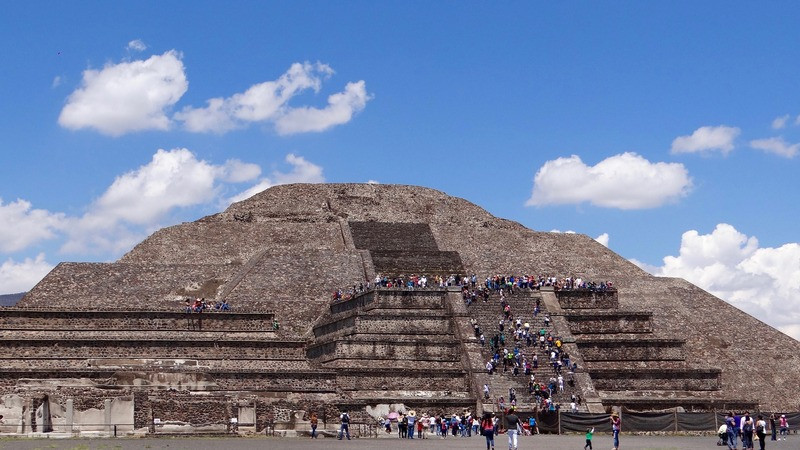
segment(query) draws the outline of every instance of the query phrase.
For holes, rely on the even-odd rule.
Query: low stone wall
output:
[[[284,371],[262,372],[219,372],[213,371],[208,374],[215,382],[217,389],[237,391],[241,390],[256,391],[310,392],[334,392],[336,374],[329,371]]]
[[[417,311],[399,312],[392,316],[380,315],[382,316],[368,315],[360,316],[356,325],[356,333],[375,334],[420,335],[445,335],[452,336],[452,326],[449,318],[445,317],[435,317],[424,313],[428,311]],[[431,336],[433,342],[435,342],[435,337]]]
[[[570,330],[572,334],[597,334],[620,333],[652,333],[653,329],[651,321],[652,313],[646,312],[629,312],[613,311],[615,312],[569,313],[564,315],[568,322]]]
[[[358,358],[374,359],[408,359],[420,361],[434,360],[453,361],[459,359],[455,349],[456,344],[452,342],[446,342],[412,341],[408,342],[388,341],[368,341],[340,340],[335,343],[334,357],[346,359]]]
[[[383,372],[349,371],[339,373],[336,378],[337,385],[344,390],[379,390],[440,391],[455,391],[460,392],[469,391],[469,380],[466,373],[451,371],[439,372],[431,370],[422,371],[414,370],[406,370],[389,373]]]
[[[577,342],[579,350],[585,361],[647,361],[670,360],[684,360],[683,346],[684,342],[680,340],[662,339],[640,339],[636,340],[626,339],[616,339],[588,340],[582,339]]]
[[[234,359],[240,358],[255,359],[296,359],[303,358],[303,344],[294,342],[266,341],[246,341],[204,342],[163,340],[159,341],[147,340],[135,340],[123,341],[95,339],[91,340],[64,340],[57,343],[55,352],[62,358],[100,358],[104,357],[127,358],[174,358],[197,359],[226,357]],[[54,342],[47,340],[30,340],[1,340],[6,355],[27,358],[46,357],[54,354]]]
[[[611,291],[597,292],[589,290],[579,289],[577,290],[560,290],[556,291],[556,295],[562,308],[565,309],[616,309],[619,305],[619,301],[617,291]]]
[[[417,289],[413,290],[401,289],[380,289],[377,291],[379,304],[382,309],[402,309],[406,310],[411,309],[445,309],[445,301],[446,291],[436,288],[429,289]]]
[[[226,332],[235,331],[272,331],[273,313],[208,312],[199,314],[194,313],[154,311],[79,311],[18,309],[4,308],[0,310],[0,330],[130,330],[134,331],[167,330],[220,331]]]
[[[376,293],[373,291],[357,295],[351,299],[339,301],[331,304],[329,307],[331,314],[339,314],[355,310],[364,308],[372,303],[376,300]]]

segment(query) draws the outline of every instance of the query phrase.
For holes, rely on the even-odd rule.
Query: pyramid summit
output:
[[[379,184],[296,184],[276,186],[230,206],[223,212],[155,232],[114,263],[61,263],[13,308],[0,309],[6,364],[2,389],[9,417],[21,417],[47,403],[50,424],[65,422],[68,399],[75,423],[81,405],[113,408],[136,430],[152,430],[151,416],[195,426],[200,423],[228,423],[231,416],[260,430],[270,421],[292,429],[295,411],[349,412],[363,422],[398,405],[432,413],[455,409],[497,410],[499,398],[514,388],[519,411],[535,413],[552,401],[566,408],[574,394],[582,398],[578,411],[601,413],[617,406],[637,411],[679,408],[709,411],[736,408],[767,411],[800,410],[800,343],[682,279],[654,277],[586,235],[532,231],[513,221],[497,218],[475,204],[430,188]],[[528,395],[528,370],[542,383],[561,377],[553,395]],[[490,375],[486,364],[493,356],[490,346],[513,351],[516,342],[520,358],[498,360]],[[195,298],[212,305],[229,304],[230,310],[193,312]],[[538,342],[540,332],[558,344]],[[525,368],[537,354],[538,368]]]

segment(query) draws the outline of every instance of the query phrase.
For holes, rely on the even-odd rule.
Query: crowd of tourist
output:
[[[218,302],[208,301],[204,298],[196,298],[193,300],[190,298],[186,298],[185,301],[184,311],[188,313],[201,313],[206,311],[211,312],[231,311],[231,307],[226,298]]]
[[[788,433],[788,421],[785,415],[771,414],[768,422],[762,414],[752,417],[748,411],[742,415],[730,412],[725,416],[725,421],[720,427],[718,431],[719,438],[718,445],[727,447],[732,450],[738,448],[738,440],[742,440],[742,450],[754,449],[754,443],[758,442],[760,450],[764,450],[766,446],[766,438],[768,431],[771,436],[770,441],[786,440]]]
[[[514,377],[523,376],[527,378],[527,391],[532,406],[540,410],[558,411],[562,406],[554,400],[554,394],[566,394],[568,389],[572,390],[569,405],[570,411],[576,411],[581,404],[580,394],[574,391],[577,363],[571,360],[561,338],[552,330],[549,314],[541,312],[542,306],[540,298],[536,298],[525,311],[513,311],[505,292],[513,293],[514,285],[519,289],[531,289],[530,280],[518,279],[511,277],[496,276],[488,278],[484,286],[465,285],[462,289],[462,297],[468,308],[475,301],[489,302],[496,291],[499,307],[497,329],[483,330],[475,317],[470,319],[475,337],[491,356],[484,367],[489,375],[500,373]],[[498,407],[504,411],[517,405],[517,392],[512,387],[507,394],[496,398]],[[541,374],[540,366],[549,368],[550,376],[537,380],[536,373]],[[484,397],[487,401],[491,395],[489,385],[484,385]],[[531,322],[543,324],[538,330],[531,326]],[[551,278],[540,280],[544,283],[559,280]],[[533,288],[538,288],[538,280]]]

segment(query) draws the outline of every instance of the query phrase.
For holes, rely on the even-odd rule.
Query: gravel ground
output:
[[[159,449],[190,449],[194,450],[239,449],[283,449],[292,450],[349,448],[356,449],[404,450],[416,448],[421,449],[450,450],[485,449],[485,439],[481,437],[417,440],[403,440],[396,438],[338,440],[330,438],[314,440],[307,438],[268,438],[264,437],[242,438],[189,438],[173,438],[65,439],[16,439],[8,438],[0,440],[0,449]],[[620,438],[621,450],[685,450],[720,449],[714,437],[661,436],[622,436]],[[543,450],[582,449],[585,441],[582,435],[558,436],[554,435],[520,436],[519,450]],[[800,436],[790,436],[787,441],[767,442],[766,449],[800,450]],[[610,449],[612,444],[610,435],[596,435],[593,440],[594,449]],[[506,450],[508,441],[504,434],[496,438],[496,450]]]

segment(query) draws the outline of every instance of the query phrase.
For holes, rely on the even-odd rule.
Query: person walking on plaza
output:
[[[591,441],[593,436],[594,430],[594,428],[590,428],[592,429],[587,429],[586,434],[586,444],[585,442],[584,450],[592,450],[592,443]]]
[[[771,414],[769,424],[770,422],[771,440],[772,441],[776,441],[777,431],[775,414]]]
[[[317,438],[317,432],[316,432],[318,424],[318,417],[316,412],[312,412],[310,417],[311,433],[311,437],[312,439]]]
[[[758,415],[756,423],[755,432],[759,442],[760,450],[765,450],[766,432],[767,425],[762,415]]]
[[[520,422],[518,417],[515,413],[515,408],[512,406],[509,410],[509,412],[506,416],[508,440],[509,444],[509,450],[517,450],[518,446],[518,435],[520,426]]]
[[[785,441],[788,434],[788,422],[785,415],[782,414],[779,419],[780,435],[784,441]]]
[[[343,411],[343,412],[340,416],[341,426],[338,438],[338,440],[342,440],[342,438],[346,436],[347,440],[351,440],[349,432],[349,427],[350,419],[349,415],[347,411]]]
[[[485,412],[480,425],[481,433],[486,439],[486,446],[487,450],[495,450],[494,442],[495,430],[494,421],[490,412]]]
[[[621,420],[618,414],[615,412],[611,415],[610,419],[612,426],[613,446],[613,450],[619,450],[619,433],[621,430]]]

